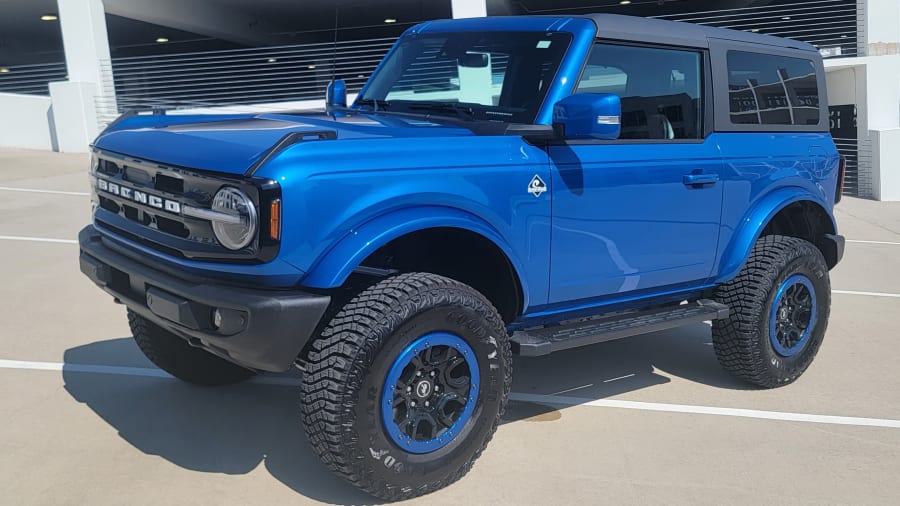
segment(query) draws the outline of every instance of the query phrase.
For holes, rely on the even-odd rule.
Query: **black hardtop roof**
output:
[[[766,45],[812,52],[819,52],[816,48],[810,44],[790,39],[737,30],[726,29],[675,21],[614,14],[593,14],[579,17],[591,18],[598,27],[598,36],[603,38],[700,47],[709,47],[709,39],[715,39]]]

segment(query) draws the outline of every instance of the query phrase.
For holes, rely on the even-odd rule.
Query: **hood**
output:
[[[140,115],[125,117],[112,124],[98,136],[94,144],[96,148],[144,160],[170,165],[236,174],[242,174],[287,136],[298,133],[334,135],[337,140],[380,138],[458,136],[475,136],[473,130],[444,119],[382,114],[341,114],[333,116],[322,113],[300,114],[224,115]]]

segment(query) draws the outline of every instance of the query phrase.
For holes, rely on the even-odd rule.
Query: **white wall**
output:
[[[47,150],[56,150],[56,141],[54,132],[51,99],[46,97],[0,93],[0,147],[4,147]]]

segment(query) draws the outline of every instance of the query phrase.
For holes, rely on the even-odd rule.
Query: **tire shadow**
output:
[[[198,387],[169,378],[142,377],[77,372],[63,367],[63,376],[66,390],[73,398],[87,406],[117,431],[124,440],[145,454],[159,456],[180,467],[194,471],[237,475],[249,473],[261,464],[277,479],[298,493],[315,500],[333,504],[376,504],[378,500],[358,491],[325,469],[310,448],[300,426],[299,411],[299,395],[296,387],[249,383],[217,388]],[[67,350],[63,358],[66,364],[93,364],[137,366],[139,352],[131,337],[93,343]],[[143,367],[153,367],[145,359]]]
[[[380,501],[360,492],[327,471],[310,449],[299,423],[299,375],[263,376],[262,381],[217,388],[196,387],[167,377],[139,376],[127,374],[93,374],[75,366],[94,365],[153,368],[129,337],[92,343],[65,351],[63,374],[66,391],[113,427],[124,440],[145,454],[159,456],[178,466],[192,471],[238,475],[249,473],[262,463],[272,476],[297,493],[330,504],[376,504]],[[601,399],[670,382],[669,374],[714,388],[740,390],[752,388],[731,377],[718,366],[710,341],[709,325],[699,325],[572,350],[538,358],[515,358],[513,391],[519,394],[561,395],[589,400]],[[563,407],[512,400],[502,423],[558,420],[562,417]],[[265,384],[273,378],[283,385]]]

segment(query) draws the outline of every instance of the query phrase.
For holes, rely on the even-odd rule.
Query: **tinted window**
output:
[[[621,132],[620,139],[696,139],[702,137],[701,54],[695,51],[626,46],[602,43],[595,46],[576,89],[576,93],[612,93],[620,96],[622,104]]]
[[[804,59],[738,51],[728,51],[727,59],[731,121],[736,124],[811,125],[818,125],[820,120],[819,97],[815,67],[812,61]]]

